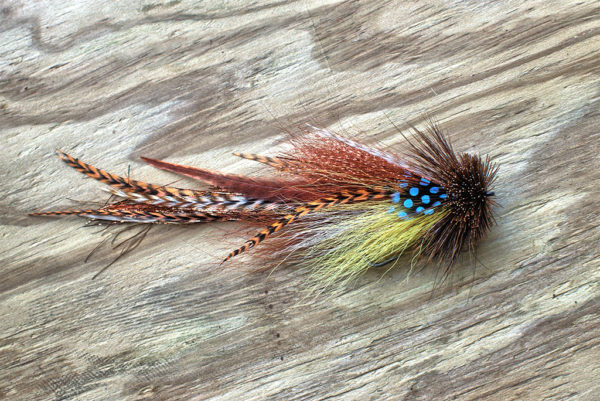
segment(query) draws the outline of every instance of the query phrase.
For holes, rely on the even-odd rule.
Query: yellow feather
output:
[[[423,244],[423,236],[436,222],[443,218],[446,213],[442,208],[429,216],[423,215],[407,220],[403,220],[397,216],[396,212],[387,212],[392,203],[368,202],[364,203],[338,206],[333,214],[329,209],[329,221],[316,227],[307,224],[303,230],[309,231],[312,237],[317,239],[310,244],[299,244],[307,248],[303,253],[304,264],[310,265],[314,272],[315,285],[327,287],[335,283],[346,283],[365,271],[373,264],[404,253],[409,248],[413,249],[415,257],[419,256]]]

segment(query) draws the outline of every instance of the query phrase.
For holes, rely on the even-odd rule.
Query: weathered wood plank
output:
[[[476,399],[597,399],[600,392],[600,255],[600,190],[600,9],[597,1],[365,2],[318,1],[202,2],[174,1],[46,3],[3,1],[0,28],[1,231],[2,273],[0,280],[0,398],[5,399]],[[222,227],[156,227],[138,249],[92,282],[91,277],[116,255],[109,250],[100,251],[87,263],[82,262],[103,236],[77,219],[52,220],[23,217],[29,211],[69,205],[68,197],[81,201],[106,198],[99,185],[67,169],[53,154],[59,148],[116,173],[126,173],[128,165],[136,178],[167,184],[174,177],[139,163],[140,155],[235,172],[248,171],[253,165],[230,156],[231,151],[264,151],[279,144],[283,131],[309,123],[352,134],[360,133],[400,151],[403,140],[393,126],[423,125],[430,116],[437,120],[459,149],[491,154],[502,164],[496,191],[502,204],[496,226],[477,254],[485,268],[463,261],[450,283],[431,293],[436,273],[428,268],[406,279],[406,271],[371,272],[337,296],[306,299],[302,291],[308,273],[289,267],[270,274],[215,267],[222,257],[245,237],[221,239]]]

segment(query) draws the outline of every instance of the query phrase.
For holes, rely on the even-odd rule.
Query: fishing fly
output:
[[[57,155],[70,167],[109,186],[116,201],[99,208],[31,213],[35,216],[55,216],[74,215],[97,221],[125,223],[170,224],[192,224],[219,221],[238,221],[267,226],[223,258],[222,264],[264,242],[271,243],[269,255],[280,258],[291,257],[297,264],[310,267],[327,284],[349,280],[371,267],[389,264],[408,253],[413,261],[435,262],[441,266],[444,276],[450,272],[462,251],[474,253],[476,245],[495,223],[492,210],[495,203],[492,187],[499,167],[489,157],[455,152],[449,141],[434,124],[425,130],[414,129],[414,134],[408,140],[403,157],[312,126],[304,134],[290,137],[291,148],[276,157],[234,152],[239,157],[265,164],[275,171],[270,176],[250,177],[230,174],[148,158],[141,158],[151,166],[196,179],[208,185],[208,189],[186,189],[148,183],[118,176],[97,168],[61,151]],[[276,233],[277,240],[265,241]]]

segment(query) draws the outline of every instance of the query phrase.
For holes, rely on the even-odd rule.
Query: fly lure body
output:
[[[371,266],[384,264],[410,251],[414,258],[440,262],[448,273],[462,250],[473,252],[476,244],[489,230],[494,222],[492,211],[494,193],[491,189],[498,167],[487,157],[454,152],[453,147],[437,128],[433,126],[426,131],[416,130],[407,147],[407,155],[403,158],[315,127],[301,136],[293,137],[290,151],[274,157],[234,152],[238,157],[262,163],[276,170],[277,174],[260,178],[234,175],[147,158],[142,159],[155,167],[199,180],[208,185],[206,190],[186,189],[152,184],[121,177],[96,168],[63,152],[58,152],[59,157],[68,165],[80,172],[110,186],[110,190],[119,200],[101,208],[37,213],[31,214],[39,216],[75,215],[94,220],[112,222],[189,224],[219,221],[267,222],[267,226],[224,258],[224,262],[257,246],[275,233],[284,232],[274,255],[294,254],[301,264],[310,266],[329,282],[348,280]]]

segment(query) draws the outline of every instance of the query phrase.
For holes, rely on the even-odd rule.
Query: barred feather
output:
[[[29,216],[57,216],[74,215],[96,220],[125,223],[160,223],[187,224],[209,222],[214,221],[237,220],[240,217],[234,214],[201,212],[193,211],[181,211],[176,209],[155,207],[152,205],[141,205],[125,203],[118,203],[103,208],[44,212],[32,213]]]
[[[208,191],[200,193],[195,196],[187,196],[183,197],[172,195],[154,195],[145,193],[131,192],[126,192],[116,189],[111,189],[110,193],[118,197],[130,200],[139,203],[146,203],[154,205],[181,209],[212,210],[250,210],[254,211],[265,210],[286,210],[291,207],[286,204],[272,202],[268,200],[245,197],[239,194],[233,194],[221,192],[214,192]]]
[[[242,153],[238,152],[234,152],[233,155],[244,159],[258,162],[264,164],[281,171],[289,171],[293,164],[290,160],[285,158],[264,156],[255,154]]]
[[[336,195],[322,199],[318,199],[301,206],[295,209],[294,213],[288,214],[268,227],[262,230],[255,236],[250,239],[241,247],[231,252],[222,262],[223,263],[231,258],[240,254],[257,245],[266,239],[272,234],[280,230],[291,223],[296,219],[306,215],[311,212],[313,212],[339,204],[351,203],[379,199],[383,198],[390,195],[391,191],[377,190],[371,191],[366,189],[362,189],[353,193],[344,191]]]
[[[71,167],[75,169],[79,172],[119,190],[126,192],[134,192],[162,196],[193,197],[201,196],[207,192],[186,189],[182,189],[166,186],[161,186],[129,179],[104,171],[86,163],[61,151],[57,151],[58,157]]]

